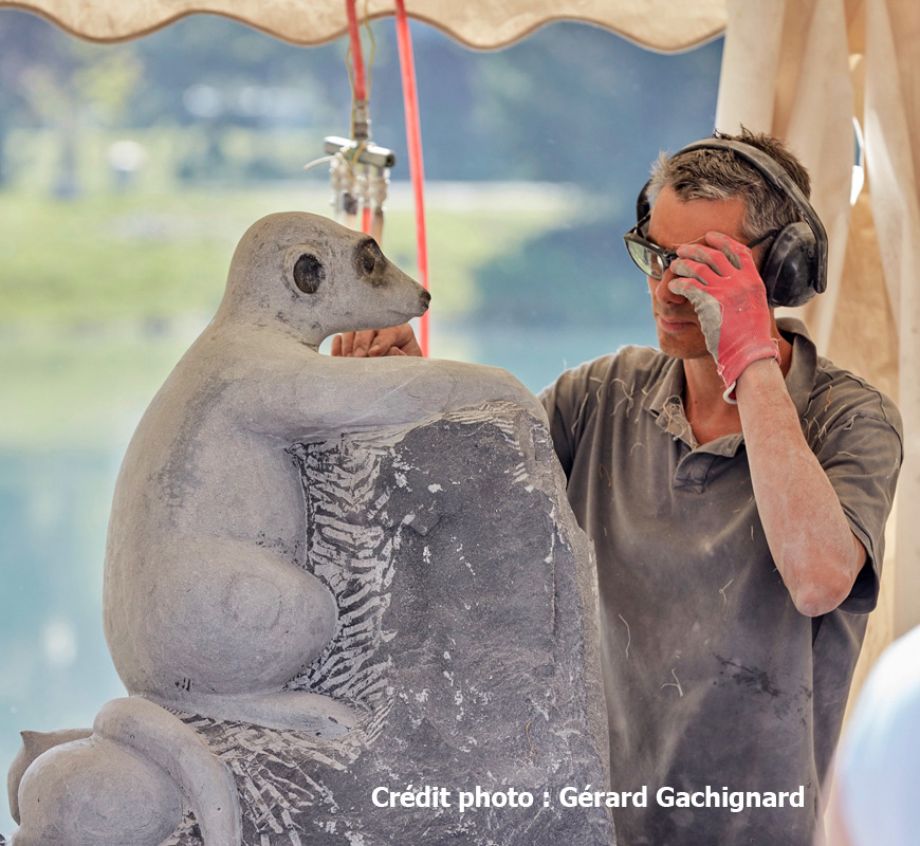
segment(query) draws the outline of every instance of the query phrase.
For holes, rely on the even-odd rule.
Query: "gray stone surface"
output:
[[[235,772],[242,801],[245,843],[380,846],[388,844],[612,844],[612,829],[605,810],[563,810],[556,801],[560,787],[606,784],[606,724],[596,651],[594,576],[587,541],[572,519],[544,425],[515,405],[499,404],[452,414],[394,438],[346,437],[294,450],[303,473],[308,528],[308,567],[335,594],[340,611],[340,629],[330,647],[289,688],[319,691],[354,704],[365,715],[360,730],[335,741],[192,717],[186,718]],[[401,791],[409,785],[447,788],[455,796],[461,790],[528,790],[536,797],[531,809],[382,809],[372,806],[371,793],[378,785]],[[199,844],[191,818],[170,844]],[[544,790],[550,794],[551,808],[543,808]]]

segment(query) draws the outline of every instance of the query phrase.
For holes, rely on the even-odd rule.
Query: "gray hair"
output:
[[[777,192],[764,178],[760,171],[728,150],[698,149],[670,156],[662,152],[652,167],[647,193],[651,206],[664,187],[671,187],[682,201],[697,199],[720,200],[739,196],[744,199],[746,211],[743,226],[743,236],[749,240],[754,240],[800,219],[798,209],[788,196]],[[739,136],[715,133],[715,137],[742,142],[758,148],[783,167],[806,196],[810,194],[810,180],[806,169],[778,139],[765,134],[755,134],[743,128]]]

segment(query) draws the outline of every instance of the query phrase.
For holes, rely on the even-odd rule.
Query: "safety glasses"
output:
[[[649,241],[638,233],[648,223],[646,217],[624,235],[624,240],[628,253],[638,268],[647,276],[657,280],[662,278],[665,271],[671,263],[678,258],[678,254],[661,246]],[[776,235],[776,230],[771,230],[746,246],[753,248]]]

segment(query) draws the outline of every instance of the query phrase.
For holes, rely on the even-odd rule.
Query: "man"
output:
[[[900,418],[892,403],[865,382],[819,357],[799,321],[775,320],[757,267],[782,247],[780,231],[801,218],[809,188],[807,172],[775,138],[744,132],[739,136],[718,136],[739,149],[687,149],[658,161],[647,189],[651,215],[626,237],[631,253],[646,272],[661,351],[633,346],[566,372],[542,396],[573,509],[597,550],[613,790],[647,792],[647,804],[615,811],[620,842],[628,846],[810,844],[817,814],[818,790],[836,740],[867,617],[876,600],[886,521],[901,460]],[[419,354],[408,326],[336,338],[332,354]],[[765,156],[783,176],[770,179],[750,158]]]

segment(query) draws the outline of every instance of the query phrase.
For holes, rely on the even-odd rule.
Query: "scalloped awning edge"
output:
[[[574,21],[605,28],[641,46],[663,52],[677,52],[698,46],[723,32],[726,24],[726,0],[699,0],[691,5],[682,0],[615,0],[467,0],[463,3],[450,0],[407,0],[407,11],[412,18],[437,28],[455,40],[473,49],[488,50],[508,46],[547,24],[560,21]],[[192,14],[216,14],[236,20],[291,43],[306,45],[320,44],[341,36],[346,30],[345,0],[121,0],[117,3],[95,0],[0,0],[0,8],[17,8],[39,14],[80,38],[104,43],[139,38]],[[393,14],[393,0],[368,0],[366,5],[368,17],[377,18]]]

